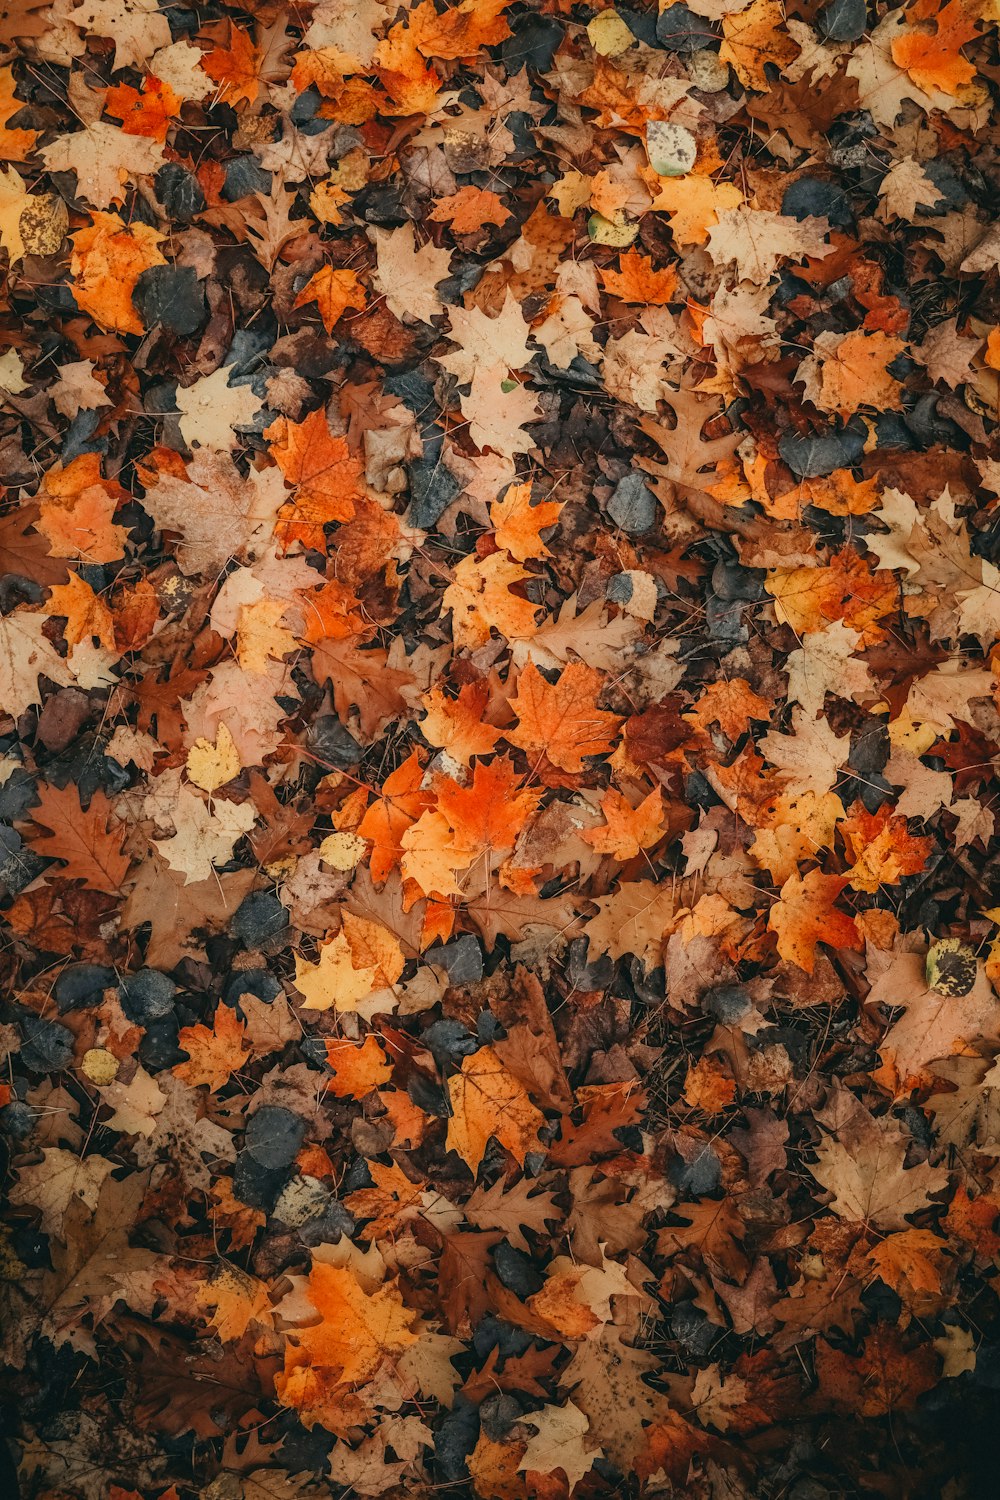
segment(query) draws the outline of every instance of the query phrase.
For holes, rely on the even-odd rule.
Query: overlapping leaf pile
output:
[[[23,1494],[57,1500],[464,1494],[480,1497],[982,1495],[1000,1361],[1000,1007],[994,781],[1000,734],[992,654],[1000,634],[1000,281],[997,4],[957,0],[865,9],[861,1],[693,0],[663,9],[505,0],[162,4],[149,0],[14,0],[2,9],[0,454],[6,491],[0,526],[0,873],[4,894],[2,1127],[13,1167],[2,1233],[7,1391]]]

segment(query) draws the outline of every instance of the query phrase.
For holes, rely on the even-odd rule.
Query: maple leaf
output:
[[[15,92],[17,84],[10,65],[0,66],[0,160],[15,161],[24,161],[33,150],[39,133],[34,130],[12,127],[7,122],[24,108],[24,101],[17,99]],[[22,15],[23,11],[23,0],[15,0]]]
[[[532,1104],[525,1088],[506,1068],[493,1048],[483,1047],[463,1060],[460,1072],[449,1080],[448,1091],[451,1114],[448,1124],[447,1149],[456,1151],[475,1174],[478,1169],[491,1138],[495,1139],[523,1165],[525,1154],[538,1148],[537,1135],[545,1117]]]
[[[175,399],[180,413],[179,427],[185,443],[191,448],[196,444],[206,448],[229,449],[237,446],[239,442],[232,429],[252,426],[254,417],[260,408],[260,402],[248,385],[230,385],[230,371],[221,366],[210,375],[186,388],[178,388]]]
[[[848,416],[863,406],[872,406],[880,410],[897,408],[901,405],[902,389],[899,382],[886,369],[905,349],[904,341],[881,332],[867,333],[855,331],[843,335],[824,333],[819,335],[813,345],[815,352],[800,364],[797,378],[804,383],[807,399],[822,410]]]
[[[625,302],[655,305],[665,305],[676,300],[678,285],[677,270],[671,266],[655,270],[652,261],[632,248],[620,255],[619,270],[601,269],[599,273],[604,287],[609,294],[619,297]]]
[[[942,1280],[944,1244],[936,1235],[927,1230],[907,1229],[889,1236],[870,1253],[869,1259],[876,1274],[886,1285],[905,1296],[909,1292],[941,1292]]]
[[[61,1238],[64,1219],[70,1204],[77,1200],[92,1212],[97,1209],[103,1185],[113,1169],[112,1163],[99,1156],[81,1158],[62,1148],[56,1147],[43,1150],[41,1162],[36,1166],[26,1166],[19,1169],[16,1181],[10,1189],[10,1201],[16,1205],[30,1205],[40,1209],[44,1232]]]
[[[72,12],[72,23],[85,33],[112,40],[115,45],[113,67],[115,71],[131,64],[142,70],[148,58],[158,48],[168,46],[171,40],[170,30],[166,19],[159,11],[155,0],[84,0]]]
[[[350,718],[352,709],[357,709],[362,734],[372,737],[381,732],[387,723],[402,716],[408,704],[403,692],[414,683],[412,674],[403,669],[388,666],[387,654],[379,648],[359,650],[350,642],[324,638],[314,646],[310,659],[313,675],[319,683],[330,681],[337,710],[343,720]]]
[[[949,1061],[954,1064],[983,1040],[997,1035],[1000,1024],[1000,1007],[986,974],[978,972],[972,988],[963,996],[942,995],[929,988],[926,978],[924,954],[900,952],[872,984],[868,1002],[903,1008],[903,1014],[893,1023],[878,1046],[883,1063],[881,1074],[897,1093],[903,1088],[927,1086],[936,1075],[948,1076]],[[974,1109],[984,1107],[989,1088],[984,1082],[972,1095]]]
[[[117,895],[131,864],[130,856],[122,851],[126,830],[122,824],[109,825],[113,809],[104,792],[95,792],[86,811],[81,808],[76,787],[70,786],[61,791],[51,785],[39,790],[39,804],[32,811],[32,820],[50,832],[32,842],[38,853],[58,860],[66,867],[58,872],[62,878],[82,881],[91,889]]]
[[[159,248],[163,236],[140,221],[127,225],[116,213],[94,212],[91,225],[72,235],[73,249],[70,265],[73,296],[78,306],[102,327],[126,333],[143,334],[145,327],[135,308],[132,295],[143,272],[168,263]]]
[[[961,48],[976,36],[976,17],[964,0],[950,0],[934,15],[930,5],[917,4],[910,13],[919,25],[901,32],[891,44],[892,59],[923,89],[954,95],[975,78],[976,68],[961,54]],[[931,26],[920,25],[931,21]]]
[[[165,141],[172,118],[179,114],[181,102],[169,84],[158,78],[147,76],[141,92],[125,84],[115,86],[109,89],[105,97],[105,112],[121,120],[123,133],[145,136],[160,142]]]
[[[431,796],[422,786],[424,774],[417,752],[412,752],[402,764],[384,779],[378,799],[368,807],[358,826],[358,835],[372,841],[373,847],[369,862],[372,878],[379,883],[383,882],[398,865],[402,853],[401,836],[430,804]]]
[[[313,275],[299,293],[294,304],[296,308],[313,302],[318,306],[323,323],[329,334],[347,308],[362,309],[366,306],[366,293],[355,272],[342,269],[336,270],[330,266],[324,266]]]
[[[472,186],[464,186],[456,192],[440,199],[427,217],[434,222],[449,223],[456,234],[469,234],[477,232],[485,225],[502,226],[510,216],[510,211],[495,192]]]
[[[468,863],[484,854],[491,863],[494,853],[511,849],[527,819],[537,807],[541,794],[539,790],[521,786],[520,780],[509,758],[499,757],[486,764],[476,764],[470,783],[464,786],[450,780],[436,784],[437,810],[451,832],[451,847],[460,858],[460,863]]]
[[[479,365],[490,367],[500,364],[509,372],[523,368],[532,356],[527,344],[528,327],[520,306],[508,289],[496,317],[489,317],[478,305],[467,309],[455,305],[449,308],[450,331],[448,336],[460,346],[455,350],[438,357],[437,361],[461,383],[471,382]]]
[[[631,952],[653,967],[661,961],[663,945],[675,922],[677,910],[675,893],[667,886],[662,887],[654,882],[623,882],[611,895],[594,899],[600,913],[588,922],[584,930],[592,953],[606,952],[615,959]]]
[[[855,1358],[824,1344],[817,1362],[817,1374],[822,1386],[831,1390],[833,1402],[862,1417],[892,1417],[913,1407],[921,1395],[933,1387],[936,1367],[933,1352],[925,1345],[910,1350],[904,1349],[900,1333],[894,1328],[882,1325],[876,1327],[864,1341],[861,1354]]]
[[[453,612],[452,631],[456,646],[475,647],[485,644],[494,628],[509,639],[530,636],[534,633],[536,608],[530,601],[512,593],[511,586],[531,577],[528,571],[498,551],[481,560],[473,555],[463,558],[455,568],[453,582],[444,590],[442,608]]]
[[[175,830],[172,836],[152,842],[162,853],[170,869],[184,874],[186,884],[211,879],[215,863],[224,863],[231,859],[236,841],[251,830],[256,820],[256,811],[250,803],[239,804],[215,798],[209,806],[189,787],[177,785],[175,801],[171,801],[169,819]],[[147,799],[147,812],[156,818],[159,810],[155,796]]]
[[[41,155],[50,171],[72,171],[76,174],[78,196],[101,209],[124,202],[127,179],[155,173],[164,163],[163,149],[159,141],[147,135],[125,132],[101,120],[88,124],[84,130],[60,136],[42,149]],[[130,254],[121,235],[126,230],[124,225],[107,253],[114,258],[108,269],[124,270],[131,267],[137,257],[134,249]],[[139,239],[150,245],[161,239],[143,225],[135,225],[134,229],[147,231]],[[73,239],[79,253],[84,254],[80,238],[89,231],[83,231]],[[95,271],[92,261],[86,274],[92,279]],[[164,264],[161,259],[148,264]]]
[[[241,1339],[251,1324],[267,1326],[274,1322],[267,1286],[232,1264],[223,1264],[214,1270],[208,1281],[198,1285],[196,1294],[199,1305],[211,1310],[210,1324],[219,1339],[224,1343]]]
[[[211,1027],[200,1023],[179,1029],[178,1046],[188,1054],[188,1061],[173,1065],[172,1072],[186,1083],[196,1086],[201,1085],[213,1090],[221,1089],[228,1081],[231,1075],[242,1067],[249,1050],[245,1041],[245,1027],[231,1006],[221,1004],[217,1007]]]
[[[821,942],[833,948],[860,949],[862,944],[854,919],[833,905],[848,883],[846,877],[824,874],[815,869],[805,875],[791,874],[782,886],[778,898],[768,914],[768,927],[776,933],[779,954],[810,974],[814,972],[816,945]]]
[[[262,54],[253,41],[252,35],[233,24],[230,29],[230,44],[228,48],[218,46],[201,56],[200,65],[211,80],[218,86],[219,96],[235,105],[242,101],[253,106],[261,90],[261,70]]]
[[[129,528],[113,523],[120,497],[115,486],[102,480],[99,454],[87,454],[76,458],[64,468],[54,468],[46,474],[36,527],[47,539],[56,556],[81,560],[90,563],[106,563],[122,558]]]
[[[531,505],[531,483],[510,485],[502,499],[490,502],[490,519],[494,528],[497,545],[505,550],[518,562],[551,556],[547,547],[542,541],[539,533],[557,523],[563,507],[562,501],[545,501]]]
[[[483,48],[495,46],[512,34],[503,13],[512,0],[464,0],[444,13],[438,13],[430,0],[422,0],[410,14],[409,27],[415,34],[417,48],[426,56],[449,60],[472,56]]]
[[[327,1089],[338,1098],[361,1098],[390,1080],[392,1068],[376,1036],[368,1035],[360,1046],[349,1042],[328,1040],[326,1044],[326,1061],[333,1071],[333,1077]]]
[[[391,1282],[368,1291],[350,1268],[320,1263],[314,1265],[308,1280],[308,1299],[322,1319],[317,1325],[296,1331],[286,1351],[284,1372],[274,1382],[280,1399],[288,1406],[307,1408],[315,1403],[323,1373],[336,1385],[362,1385],[372,1380],[382,1365],[396,1359],[419,1338],[413,1327],[418,1314],[404,1306],[397,1286]]]
[[[873,815],[859,803],[852,808],[851,817],[838,825],[849,855],[855,862],[847,874],[848,883],[856,890],[874,892],[884,885],[896,884],[906,876],[918,873],[924,869],[934,841],[929,837],[915,837],[909,833],[905,817],[893,816],[891,807],[884,805]]]
[[[449,273],[450,252],[438,249],[430,242],[417,248],[413,224],[409,222],[394,231],[372,230],[371,235],[376,248],[377,262],[373,277],[374,284],[384,297],[390,310],[404,322],[414,320],[429,322],[442,311],[443,305],[435,288]]]
[[[820,1186],[833,1195],[832,1209],[842,1218],[887,1230],[907,1229],[906,1217],[927,1206],[930,1194],[941,1190],[947,1182],[948,1172],[925,1163],[905,1168],[906,1138],[891,1120],[875,1120],[866,1115],[861,1125],[847,1140],[828,1138],[817,1149],[817,1162],[810,1170]]]
[[[570,1491],[591,1470],[596,1459],[603,1457],[603,1448],[586,1448],[583,1441],[590,1428],[589,1419],[569,1400],[564,1406],[547,1406],[531,1414],[531,1424],[536,1429],[525,1450],[518,1467],[519,1472],[533,1471],[548,1475],[558,1470],[565,1474]]]
[[[622,861],[632,858],[642,850],[656,843],[663,832],[664,810],[661,791],[657,787],[635,808],[618,792],[610,788],[602,798],[601,805],[606,824],[596,829],[583,830],[581,837],[600,854],[610,854]]]
[[[424,699],[425,715],[420,725],[421,732],[430,745],[446,750],[450,758],[459,764],[468,765],[474,757],[485,757],[493,751],[502,731],[483,721],[489,698],[489,686],[484,682],[463,685],[456,698],[447,697],[442,689],[436,687]]]
[[[602,675],[592,668],[574,663],[565,667],[555,683],[549,683],[530,661],[519,675],[516,694],[511,700],[511,708],[518,715],[519,724],[506,734],[507,741],[528,752],[542,753],[555,765],[569,771],[582,771],[584,757],[608,754],[612,747],[611,737],[622,722],[618,716],[597,708],[596,703],[603,684]]]
[[[742,84],[759,92],[767,91],[769,85],[764,66],[767,62],[781,70],[798,55],[800,48],[791,36],[781,30],[784,13],[778,0],[754,0],[749,6],[736,13],[723,15],[723,44],[719,54],[721,59],[730,63]]]
[[[326,1010],[335,1005],[339,1012],[352,1011],[375,990],[393,986],[404,968],[403,955],[393,935],[382,925],[345,912],[342,916],[343,930],[320,949],[318,962],[312,965],[297,957],[295,985],[305,997],[304,1009]]]
[[[314,410],[300,423],[291,423],[283,416],[265,430],[271,453],[295,494],[281,523],[280,532],[285,547],[297,540],[324,550],[324,526],[331,521],[349,521],[355,514],[354,498],[358,495],[361,467],[343,438],[332,436],[323,410]]]
[[[827,221],[817,217],[808,217],[800,221],[778,213],[751,209],[742,205],[724,210],[717,215],[717,222],[709,231],[706,248],[716,267],[735,265],[740,279],[762,285],[769,281],[780,259],[804,260],[808,257],[823,259],[834,251],[823,238],[828,228]]]
[[[113,649],[115,645],[114,621],[110,609],[85,580],[75,573],[70,573],[68,583],[51,587],[48,603],[51,614],[65,616],[64,636],[68,645],[75,645],[86,639],[94,638],[109,649]]]

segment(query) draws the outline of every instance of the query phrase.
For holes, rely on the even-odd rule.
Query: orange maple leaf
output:
[[[468,765],[473,758],[491,754],[502,732],[484,721],[489,702],[489,687],[485,681],[463,685],[456,698],[450,698],[437,686],[424,696],[425,716],[419,727],[429,745],[445,750],[451,758],[460,764]]]
[[[11,66],[0,67],[0,160],[21,162],[34,150],[39,131],[9,127],[6,122],[25,108],[25,101],[15,97],[16,82]]]
[[[94,638],[111,651],[115,648],[115,623],[109,608],[88,583],[77,574],[71,572],[67,583],[50,589],[48,608],[51,614],[65,617],[64,637],[69,646]]]
[[[676,299],[679,275],[673,266],[655,269],[650,258],[631,249],[620,256],[619,270],[608,268],[599,271],[605,291],[629,303],[641,303],[655,305],[665,305]]]
[[[286,1347],[284,1372],[277,1375],[274,1382],[279,1397],[287,1406],[314,1408],[332,1386],[358,1386],[370,1382],[384,1362],[396,1359],[419,1338],[413,1327],[419,1314],[404,1305],[398,1285],[394,1281],[367,1291],[353,1270],[315,1262],[308,1280],[308,1297],[322,1318],[318,1324],[292,1333]]]
[[[604,826],[583,831],[582,836],[599,854],[609,854],[622,861],[632,858],[642,850],[656,843],[663,831],[664,811],[661,788],[655,788],[635,809],[616,789],[610,788],[602,797],[601,806],[606,821]]]
[[[348,521],[355,515],[354,498],[360,494],[361,464],[350,452],[345,438],[331,434],[324,411],[318,408],[297,424],[281,416],[265,431],[272,453],[286,480],[295,490],[294,499],[283,507],[276,532],[286,550],[297,540],[307,547],[322,551],[325,547],[324,524],[335,521]]]
[[[727,680],[720,680],[707,686],[692,709],[686,711],[683,717],[694,723],[707,735],[713,723],[718,723],[730,741],[734,741],[742,734],[748,731],[750,719],[766,722],[770,719],[771,705],[750,688],[749,684],[743,677]]]
[[[338,48],[332,46],[297,54],[292,74],[293,85],[300,93],[313,86],[325,100],[318,113],[319,117],[333,119],[343,124],[362,125],[378,114],[380,101],[378,91],[366,80],[356,77],[347,77],[343,69],[348,66],[349,60]]]
[[[942,1285],[942,1272],[945,1268],[946,1243],[930,1230],[910,1228],[887,1236],[882,1242],[869,1252],[868,1261],[876,1276],[906,1299],[907,1293],[940,1292]]]
[[[782,886],[779,897],[769,912],[768,926],[776,935],[779,955],[809,973],[814,971],[816,945],[821,942],[831,947],[860,950],[863,944],[852,917],[835,907],[834,903],[848,883],[844,876],[826,875],[815,868],[803,877],[793,873]]]
[[[499,757],[487,764],[477,763],[470,785],[462,786],[448,778],[437,783],[437,806],[450,828],[457,851],[466,853],[465,865],[483,853],[491,854],[511,849],[527,819],[537,806],[542,794],[540,789],[518,788],[519,778],[508,757]]]
[[[544,1123],[544,1115],[532,1104],[526,1088],[506,1067],[494,1049],[486,1046],[463,1060],[460,1073],[450,1079],[448,1088],[451,1116],[448,1126],[447,1149],[456,1151],[475,1174],[481,1162],[490,1139],[494,1137],[522,1164],[527,1153],[536,1147],[538,1130]]]
[[[466,0],[441,12],[437,11],[433,0],[422,0],[407,16],[407,24],[414,37],[417,48],[424,56],[447,60],[471,57],[484,48],[496,46],[512,34],[503,13],[513,0]]]
[[[119,503],[126,498],[118,485],[102,478],[100,454],[84,454],[73,460],[64,468],[55,468],[45,475],[37,530],[46,536],[55,555],[68,558],[78,558],[89,563],[114,562],[122,557],[129,528],[113,524],[113,518]]]
[[[200,65],[210,79],[218,85],[220,98],[234,105],[242,100],[251,105],[255,103],[260,92],[262,52],[253,42],[251,32],[230,23],[230,44],[229,48],[217,47],[201,56]]]
[[[511,701],[511,708],[518,716],[518,726],[506,732],[506,740],[527,752],[544,753],[551,763],[566,771],[579,772],[583,767],[584,757],[608,754],[612,746],[612,736],[622,723],[621,717],[597,708],[597,699],[603,685],[601,672],[581,664],[572,663],[563,669],[556,683],[549,683],[530,661],[518,678],[517,694]]]
[[[160,141],[165,141],[171,122],[180,113],[181,101],[170,86],[152,75],[146,75],[141,92],[127,84],[119,84],[108,89],[105,99],[105,110],[109,115],[122,121],[122,129],[125,134],[148,137]]]
[[[332,334],[334,326],[347,308],[362,309],[366,306],[366,293],[355,272],[325,265],[313,275],[299,293],[294,304],[296,308],[311,303],[317,304],[322,321],[328,333]]]
[[[879,622],[898,608],[898,588],[889,570],[875,571],[853,548],[845,547],[831,558],[828,566],[775,569],[768,573],[765,586],[772,595],[779,620],[792,626],[797,635],[823,630],[827,624],[839,620],[861,635],[861,647],[876,644],[884,639],[886,632]]]
[[[374,1035],[368,1035],[360,1046],[344,1039],[326,1039],[326,1061],[335,1074],[327,1085],[327,1091],[339,1098],[362,1098],[388,1081],[391,1076],[392,1069],[383,1049]]]
[[[402,20],[391,28],[386,38],[381,41],[376,49],[375,60],[378,78],[394,107],[383,106],[381,112],[389,116],[428,113],[434,106],[442,81],[436,71],[427,65],[417,48],[417,38]]]
[[[171,1072],[191,1086],[206,1086],[214,1091],[224,1087],[232,1073],[241,1067],[250,1050],[245,1040],[245,1025],[238,1017],[233,1007],[220,1002],[210,1027],[200,1023],[179,1029],[177,1045],[189,1055],[187,1061],[174,1065]]]
[[[475,648],[489,641],[493,627],[509,639],[529,637],[534,633],[537,608],[531,601],[513,593],[510,587],[530,577],[530,573],[499,550],[483,558],[470,554],[462,558],[455,568],[452,583],[444,590],[441,609],[453,611],[452,632],[456,646]]]
[[[489,511],[497,545],[505,550],[518,562],[550,556],[549,548],[541,541],[541,532],[557,523],[563,508],[563,502],[548,500],[532,505],[531,500],[531,482],[510,485],[502,499],[490,501]]]
[[[372,879],[381,885],[398,865],[402,854],[401,837],[433,800],[430,792],[422,789],[424,771],[416,752],[412,752],[403,763],[384,780],[377,800],[368,808],[357,829],[359,835],[373,842],[369,865]]]
[[[964,0],[951,0],[934,16],[934,0],[923,0],[909,11],[907,18],[918,24],[893,40],[891,47],[892,60],[910,76],[919,87],[929,92],[939,91],[954,96],[976,77],[976,68],[961,54],[961,48],[977,36],[977,16]]]
[[[440,199],[428,216],[434,222],[450,223],[455,234],[471,234],[487,224],[502,226],[512,214],[496,192],[467,185],[450,195]]]
[[[76,788],[71,785],[62,790],[48,784],[39,789],[40,805],[31,811],[32,821],[50,831],[31,842],[38,854],[60,861],[66,867],[58,872],[59,877],[68,880],[82,880],[89,889],[110,894],[118,894],[131,860],[122,848],[127,831],[122,823],[108,829],[113,806],[102,791],[95,792],[86,811],[82,810]]]
[[[71,289],[77,305],[103,328],[125,333],[142,334],[146,329],[132,301],[132,294],[141,274],[152,267],[168,263],[158,248],[163,236],[156,230],[138,221],[127,224],[115,213],[97,211],[92,214],[92,224],[72,235],[73,249],[70,265]]]
[[[891,803],[884,804],[873,815],[858,801],[852,808],[850,817],[839,824],[849,856],[855,862],[847,874],[848,883],[856,890],[873,893],[884,885],[896,884],[905,876],[923,871],[933,843],[933,838],[910,835],[906,817],[893,814]]]
[[[370,637],[372,628],[362,615],[362,605],[353,590],[345,586],[337,577],[330,580],[319,589],[300,592],[304,608],[306,624],[303,640],[314,644],[326,638],[344,640],[359,636]]]

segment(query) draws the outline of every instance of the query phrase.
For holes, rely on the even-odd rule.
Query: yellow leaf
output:
[[[295,985],[305,997],[303,1009],[327,1010],[334,1006],[341,1012],[356,1010],[359,1002],[366,998],[376,987],[376,974],[374,968],[356,968],[350,945],[343,931],[321,949],[318,962],[312,966],[297,956]]]
[[[237,776],[243,767],[231,733],[225,723],[220,723],[217,730],[215,743],[203,738],[197,739],[187,755],[186,770],[189,780],[206,792],[211,793]]]

